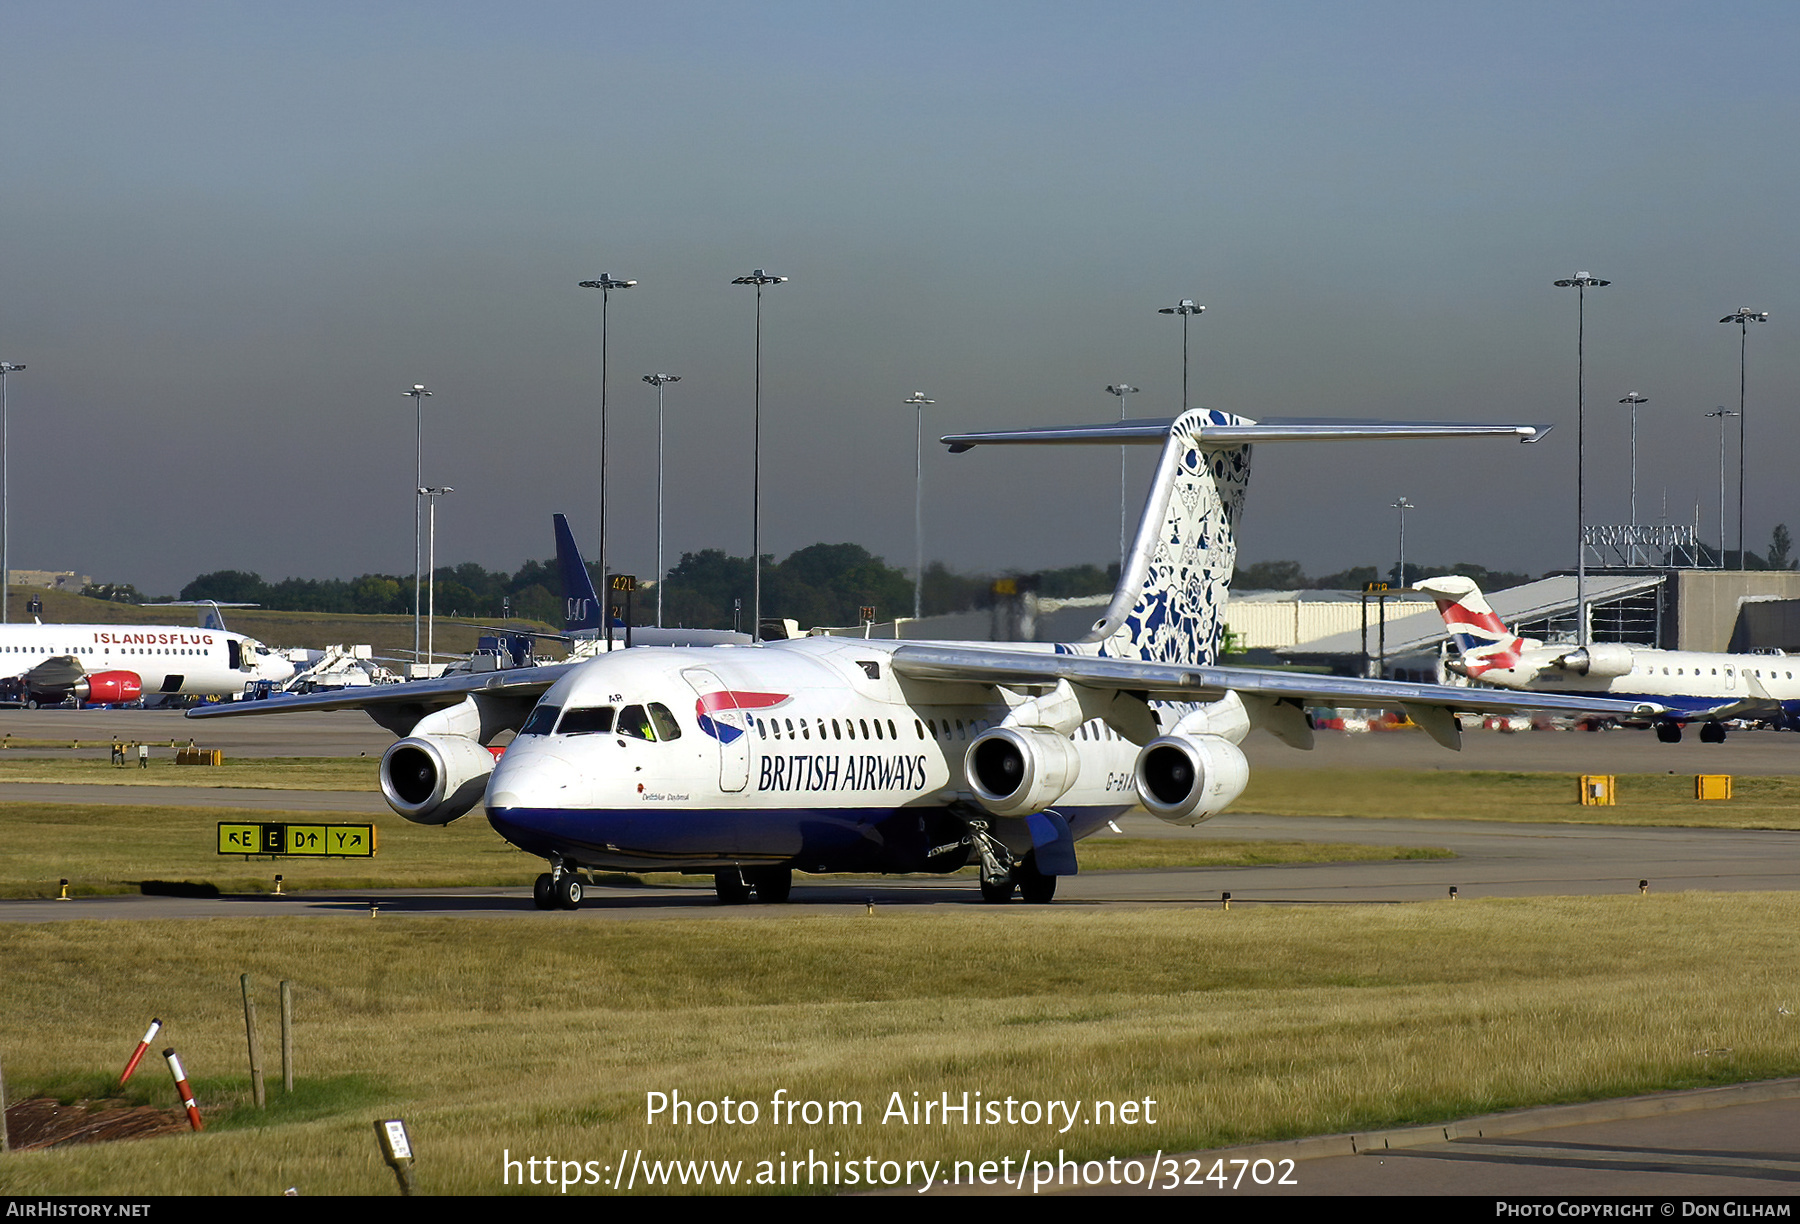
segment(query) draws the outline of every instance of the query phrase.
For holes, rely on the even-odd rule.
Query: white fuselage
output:
[[[718,647],[703,651],[640,649],[603,656],[559,680],[537,704],[544,723],[528,726],[509,745],[487,784],[488,818],[504,836],[529,850],[541,844],[580,845],[580,861],[644,869],[643,848],[654,844],[665,862],[697,865],[726,853],[736,862],[793,860],[802,870],[847,870],[866,858],[870,869],[933,870],[934,851],[962,860],[961,825],[940,815],[957,803],[975,807],[963,765],[970,741],[1009,713],[989,685],[910,681],[894,676],[889,653],[903,642],[812,638],[751,648]],[[1138,804],[1132,773],[1139,748],[1096,719],[1077,727],[1072,739],[1081,759],[1079,778],[1054,804],[1078,839]],[[613,710],[613,731],[545,734],[551,719],[575,710]],[[728,690],[749,708],[702,710],[706,696]],[[641,709],[655,740],[620,729],[620,721]]]
[[[1566,693],[1601,694],[1620,699],[1642,699],[1682,710],[1699,711],[1738,701],[1768,699],[1791,711],[1800,703],[1800,656],[1762,655],[1657,650],[1633,646],[1616,648],[1629,652],[1629,670],[1613,675],[1584,674],[1556,666],[1554,661],[1566,657],[1573,648],[1527,644],[1516,667],[1488,669],[1477,676],[1481,682],[1519,690]]]
[[[141,626],[106,624],[0,624],[0,676],[22,677],[55,658],[73,658],[87,675],[118,671],[135,673],[144,694],[229,695],[240,694],[248,681],[267,680],[278,682],[292,675],[292,664],[253,639],[222,630],[160,625]]]

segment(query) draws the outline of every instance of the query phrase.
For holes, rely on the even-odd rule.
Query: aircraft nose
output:
[[[486,805],[490,811],[524,808],[556,808],[568,806],[578,789],[581,777],[580,770],[562,757],[535,746],[521,747],[516,740],[501,758],[489,782]]]

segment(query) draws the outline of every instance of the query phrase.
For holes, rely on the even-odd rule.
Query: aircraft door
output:
[[[752,726],[749,714],[737,706],[735,695],[711,670],[700,668],[683,670],[683,677],[697,694],[697,716],[703,731],[717,743],[720,755],[720,789],[727,793],[742,792],[747,786],[750,764],[750,741]]]

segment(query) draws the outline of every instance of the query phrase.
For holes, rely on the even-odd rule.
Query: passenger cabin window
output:
[[[539,704],[534,709],[519,733],[521,736],[538,735],[546,736],[551,734],[562,708],[557,705]]]
[[[612,731],[615,711],[613,707],[570,708],[564,715],[558,727],[558,733],[566,735],[608,733]]]

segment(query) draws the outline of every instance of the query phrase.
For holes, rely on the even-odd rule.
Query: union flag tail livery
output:
[[[1505,627],[1489,605],[1475,582],[1465,576],[1449,575],[1417,582],[1415,587],[1434,596],[1436,605],[1458,648],[1467,676],[1478,677],[1495,669],[1510,670],[1520,665],[1524,642]]]

